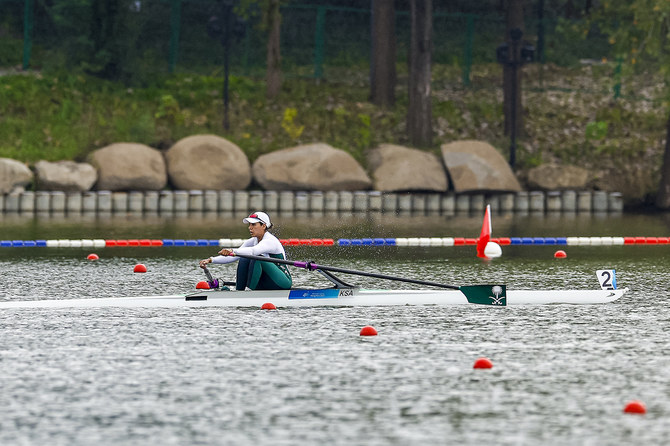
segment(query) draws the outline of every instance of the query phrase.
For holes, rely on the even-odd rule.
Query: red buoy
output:
[[[476,360],[473,366],[474,369],[491,369],[493,366],[492,362],[487,358],[483,357],[481,357]]]
[[[261,309],[266,310],[276,310],[276,306],[272,303],[267,302],[269,303],[264,303],[261,307]]]
[[[640,414],[644,414],[646,413],[646,409],[645,405],[641,401],[635,400],[633,400],[626,404],[623,411],[625,413]]]
[[[197,283],[196,288],[197,289],[210,289],[209,283],[205,281],[201,281]]]
[[[557,258],[566,258],[567,256],[566,252],[562,250],[558,250],[554,253],[554,257]]]
[[[146,273],[147,271],[147,267],[143,264],[137,264],[136,266],[135,264],[134,271],[136,273]]]
[[[98,260],[99,258],[98,254],[92,253],[87,256],[88,261],[89,260]]]
[[[360,336],[375,336],[378,334],[376,329],[374,327],[370,326],[366,326],[362,328],[360,332]]]

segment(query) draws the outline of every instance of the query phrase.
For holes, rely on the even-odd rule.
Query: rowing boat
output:
[[[462,290],[377,290],[353,288],[343,289],[332,288],[316,289],[300,289],[268,291],[238,291],[202,290],[193,293],[165,296],[149,296],[135,297],[16,301],[0,302],[0,309],[13,308],[49,308],[150,307],[251,307],[260,308],[266,303],[271,303],[278,308],[286,307],[337,306],[369,306],[481,304],[493,306],[563,304],[600,304],[612,302],[620,298],[627,292],[627,288],[614,290],[508,290],[503,294],[493,292],[494,286],[475,286],[489,288],[488,302],[474,299]]]
[[[444,305],[476,304],[502,307],[512,305],[581,304],[600,304],[612,302],[622,297],[629,289],[617,289],[615,270],[600,270],[595,273],[602,288],[598,290],[508,290],[504,284],[457,286],[324,266],[310,263],[271,259],[279,263],[289,263],[319,272],[333,283],[333,287],[313,289],[301,288],[281,290],[233,291],[220,288],[219,282],[205,269],[211,288],[178,295],[105,298],[19,301],[0,302],[0,308],[60,308],[123,307],[252,307],[259,308],[268,303],[275,307],[350,306]],[[362,289],[350,285],[333,275],[331,271],[335,271],[434,286],[443,289],[389,290]],[[254,256],[246,257],[266,259]]]
[[[18,301],[0,302],[0,308],[50,308],[137,307],[262,307],[269,303],[273,307],[346,306],[446,305],[476,304],[502,307],[510,305],[583,304],[599,304],[612,302],[620,298],[627,292],[627,288],[617,289],[615,270],[597,270],[596,275],[600,283],[601,290],[508,290],[505,284],[459,286],[322,265],[315,263],[249,255],[234,254],[252,260],[288,265],[320,273],[334,285],[328,288],[301,288],[282,290],[231,291],[225,286],[235,284],[214,279],[207,268],[203,268],[209,281],[200,283],[205,287],[195,292],[165,296],[145,296],[135,297]],[[350,285],[332,273],[342,273],[430,286],[440,289],[396,290],[363,289]]]

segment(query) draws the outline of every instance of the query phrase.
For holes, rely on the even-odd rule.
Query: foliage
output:
[[[212,133],[227,138],[242,148],[252,162],[261,154],[303,143],[324,142],[348,152],[365,166],[367,150],[383,143],[408,145],[405,131],[407,95],[403,85],[399,83],[396,106],[383,110],[367,102],[369,89],[354,71],[342,71],[339,82],[317,82],[303,79],[287,79],[279,97],[273,101],[265,99],[263,82],[252,78],[234,76],[230,78],[230,131],[223,130],[223,79],[219,76],[175,75],[155,78],[151,85],[130,88],[120,82],[107,81],[94,76],[69,72],[3,76],[0,99],[0,156],[26,161],[70,159],[84,160],[89,152],[115,142],[130,141],[164,149],[183,137],[195,134]],[[587,66],[578,69],[526,66],[524,86],[525,134],[518,139],[517,161],[520,168],[529,168],[550,161],[598,167],[642,163],[657,167],[664,133],[665,116],[654,99],[662,79],[648,74],[626,79],[623,97],[613,103],[613,93],[605,88],[615,68],[609,64],[595,67]],[[504,136],[502,108],[499,89],[500,71],[497,65],[475,67],[471,89],[458,87],[459,72],[443,66],[435,66],[433,98],[435,142],[431,150],[439,154],[439,144],[465,139],[484,140],[498,148],[504,157],[508,156],[509,139]],[[630,97],[633,92],[647,96]]]
[[[299,126],[294,123],[295,119],[297,115],[297,109],[293,108],[287,108],[284,110],[284,114],[281,126],[292,140],[297,140],[304,131],[304,126]]]
[[[590,24],[598,26],[604,34],[610,36],[608,40],[615,52],[617,57],[625,61],[629,72],[642,64],[651,63],[659,67],[660,72],[665,76],[666,80],[670,80],[670,40],[668,34],[670,27],[670,2],[663,0],[606,0],[590,17]]]
[[[603,140],[607,135],[608,123],[604,121],[592,121],[587,124],[585,130],[585,138],[588,140]]]

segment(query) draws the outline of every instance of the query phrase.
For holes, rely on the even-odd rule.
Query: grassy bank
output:
[[[337,81],[317,82],[307,79],[286,79],[280,96],[274,101],[266,100],[263,80],[233,77],[230,84],[230,131],[223,130],[223,78],[183,75],[155,79],[151,86],[130,88],[84,75],[49,73],[5,74],[0,89],[0,156],[31,162],[39,160],[84,159],[89,152],[115,142],[137,142],[164,149],[185,136],[202,133],[218,134],[238,144],[253,162],[260,154],[303,143],[323,141],[349,152],[364,164],[366,150],[380,143],[406,144],[405,119],[407,105],[406,78],[400,73],[396,106],[388,110],[379,109],[368,102],[367,72],[360,70],[342,71]],[[619,99],[614,96],[614,66],[598,64],[571,69],[534,65],[524,68],[524,108],[526,133],[519,142],[517,157],[520,170],[552,160],[601,169],[628,166],[632,163],[653,166],[659,164],[666,119],[658,83],[650,75],[624,80]],[[460,139],[478,139],[490,142],[506,156],[509,140],[503,134],[502,95],[500,66],[480,66],[472,72],[471,87],[462,87],[459,68],[436,66],[433,75],[433,122],[436,140],[430,149],[438,153],[440,144]]]

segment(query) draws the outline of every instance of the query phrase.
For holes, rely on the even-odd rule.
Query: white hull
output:
[[[454,305],[471,304],[461,290],[376,290],[354,289],[305,289],[303,290],[257,291],[229,291],[207,290],[182,295],[109,298],[92,298],[57,300],[13,301],[0,302],[0,309],[13,308],[84,308],[117,307],[251,307],[259,308],[265,303],[271,303],[278,307],[337,306],[386,306],[409,305]],[[506,305],[582,304],[599,304],[612,302],[623,296],[628,288],[614,290],[506,290]],[[492,297],[488,305],[503,306]]]

